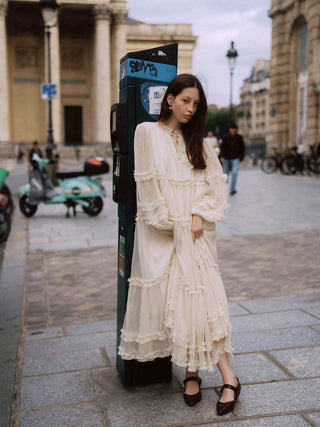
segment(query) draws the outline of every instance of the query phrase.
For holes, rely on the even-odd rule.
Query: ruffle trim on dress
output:
[[[166,271],[160,276],[154,279],[147,279],[129,278],[130,287],[131,286],[137,287],[148,288],[158,286],[165,280],[167,280],[169,275],[169,269]]]
[[[154,279],[146,280],[148,279],[130,278],[129,280],[130,286],[134,287],[145,288],[151,288],[155,287],[160,286],[163,281],[168,279],[169,273],[167,270],[163,275]],[[191,287],[191,283],[182,276],[179,277],[179,283],[185,294],[192,297],[200,294],[204,292],[205,288],[203,284],[197,284]],[[170,303],[167,305],[170,306]]]
[[[143,336],[126,332],[123,328],[121,331],[121,337],[124,342],[128,343],[132,343],[145,344],[149,342],[157,340],[158,341],[163,341],[167,339],[168,338],[167,333],[163,330],[159,332],[155,332],[143,335]]]
[[[136,221],[144,223],[148,225],[151,225],[156,227],[164,221],[165,221],[173,228],[173,223],[178,223],[180,227],[185,227],[190,226],[191,222],[191,218],[181,218],[181,216],[177,214],[175,215],[168,214],[167,212],[162,212],[157,215],[153,214],[151,219],[149,215],[144,213],[145,212],[149,213],[150,212],[145,205],[139,205],[140,210],[136,216]]]
[[[158,351],[151,352],[146,355],[143,357],[139,357],[138,353],[135,351],[129,352],[131,353],[126,353],[122,347],[123,346],[119,346],[118,348],[120,357],[125,360],[137,360],[140,362],[145,362],[152,361],[157,358],[161,358],[168,357],[171,355],[171,348],[169,348],[160,352]]]
[[[164,180],[168,182],[172,185],[179,186],[200,185],[204,185],[208,184],[207,180],[205,180],[203,176],[199,176],[199,179],[187,179],[189,178],[182,179],[178,179],[171,177],[166,176],[168,175],[161,174],[156,171],[149,171],[151,172],[139,173],[134,172],[134,177],[136,182],[145,182],[154,180]]]
[[[164,349],[151,351],[141,355],[138,350],[139,345],[127,352],[121,344],[118,348],[118,352],[122,359],[129,360],[135,360],[142,362],[152,361],[157,358],[171,357],[172,362],[178,366],[186,368],[192,372],[200,370],[212,371],[219,361],[221,355],[226,354],[231,357],[233,352],[230,342],[230,336],[224,338],[224,342],[220,344],[213,344],[212,350],[205,350],[200,353],[192,354],[186,349],[176,345],[173,351],[171,344],[168,342]]]
[[[227,182],[227,178],[228,178],[226,174],[220,173],[213,173],[215,174],[209,173],[211,174],[206,174],[206,177],[208,181],[214,180],[218,179],[222,181]]]

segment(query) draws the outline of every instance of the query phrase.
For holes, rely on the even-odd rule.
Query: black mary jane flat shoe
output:
[[[238,382],[237,388],[229,384],[226,384],[221,387],[220,394],[221,392],[220,399],[221,397],[224,389],[228,388],[229,389],[233,390],[235,394],[234,400],[227,402],[223,402],[225,403],[218,401],[217,404],[217,414],[220,416],[224,415],[232,411],[233,411],[236,402],[240,394],[241,389],[241,385],[239,380],[236,376],[236,378]]]
[[[186,383],[190,381],[194,381],[198,382],[199,386],[199,392],[195,394],[191,395],[184,393],[183,396],[185,401],[187,405],[192,406],[193,406],[200,402],[202,397],[201,392],[200,385],[201,387],[201,378],[192,376],[193,377],[187,377],[184,381],[185,389],[186,387]]]

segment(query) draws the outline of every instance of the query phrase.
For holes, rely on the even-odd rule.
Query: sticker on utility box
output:
[[[125,275],[125,271],[124,273],[125,265],[125,237],[121,235],[119,237],[119,273],[123,278]]]
[[[167,85],[160,85],[156,83],[149,82],[145,82],[145,83],[141,85],[141,101],[143,106],[147,113],[151,115],[155,119],[157,119],[160,113],[162,100],[167,88]]]

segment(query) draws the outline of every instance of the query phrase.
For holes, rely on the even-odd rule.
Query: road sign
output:
[[[42,84],[41,87],[41,98],[44,100],[48,100],[57,99],[57,85],[55,84]]]

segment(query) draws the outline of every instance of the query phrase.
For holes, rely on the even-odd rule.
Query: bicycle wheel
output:
[[[307,161],[307,166],[308,170],[315,174],[319,174],[320,172],[320,160],[317,158],[309,158]]]
[[[4,209],[0,209],[0,244],[6,241],[8,237],[10,231],[11,225],[10,217]]]
[[[269,174],[275,172],[276,168],[276,160],[275,158],[270,156],[263,159],[261,163],[261,168],[264,173]]]
[[[294,156],[290,155],[286,156],[285,156],[282,161],[282,168],[285,174],[289,175],[290,174],[295,174],[297,171],[295,160]]]

